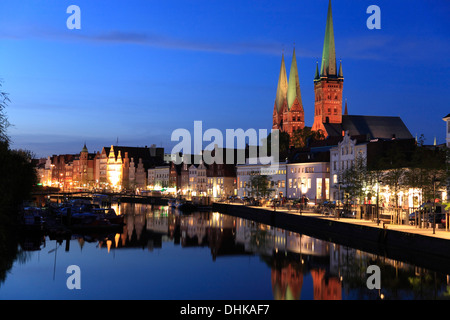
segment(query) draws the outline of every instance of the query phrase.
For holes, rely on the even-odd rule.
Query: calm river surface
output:
[[[51,239],[47,236],[21,237],[14,243],[1,247],[0,299],[118,299],[179,300],[183,299],[206,300],[230,299],[235,300],[321,300],[326,299],[351,300],[396,299],[447,299],[450,295],[448,275],[364,252],[292,232],[263,225],[243,219],[216,213],[194,213],[186,216],[166,206],[152,207],[148,205],[123,204],[115,210],[125,215],[126,225],[121,233],[105,235],[73,236],[69,239]],[[366,283],[369,276],[366,269],[370,265],[378,265],[381,271],[381,289],[368,289]],[[73,274],[67,272],[70,265],[78,265],[80,289],[68,289],[67,280]]]

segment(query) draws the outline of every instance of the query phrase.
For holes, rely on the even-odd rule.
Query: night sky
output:
[[[314,107],[313,81],[317,60],[321,60],[328,4],[328,0],[267,1],[232,0],[226,1],[202,0],[191,1],[111,0],[0,0],[0,75],[3,90],[9,93],[11,101],[6,111],[12,126],[8,132],[12,140],[12,147],[30,150],[39,158],[54,154],[79,153],[85,142],[90,153],[115,143],[126,146],[163,145],[168,153],[177,142],[170,142],[172,131],[178,128],[193,129],[194,121],[203,120],[203,129],[270,129],[281,59],[283,49],[288,74],[295,45],[306,125],[312,127]],[[449,96],[450,46],[450,0],[415,1],[395,0],[333,0],[332,4],[337,60],[342,59],[345,80],[343,96],[348,100],[349,113],[355,115],[400,116],[414,136],[424,134],[427,144],[445,142],[445,124],[442,118],[450,112]],[[81,30],[69,30],[66,25],[68,5],[77,4],[81,10]],[[381,8],[381,30],[369,30],[366,25],[368,6],[375,4]]]

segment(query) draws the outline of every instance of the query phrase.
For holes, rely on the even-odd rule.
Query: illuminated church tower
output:
[[[323,123],[342,124],[342,103],[343,83],[344,79],[342,69],[342,64],[337,68],[332,14],[331,1],[329,3],[323,50],[320,72],[318,63],[316,67],[316,72],[314,80],[315,100],[315,105],[314,122],[312,128],[313,131],[322,130],[326,137],[328,136]]]
[[[304,116],[304,111],[302,102],[297,64],[295,53],[295,48],[294,48],[289,77],[289,83],[287,79],[286,69],[284,59],[284,54],[282,55],[282,59],[280,72],[273,114],[273,129],[277,129],[288,133],[292,136],[293,132],[298,129],[303,129],[305,125]]]
[[[275,101],[273,113],[273,129],[277,129],[281,131],[283,128],[283,112],[287,107],[287,95],[288,83],[285,64],[284,59],[284,53],[282,57],[281,65]]]

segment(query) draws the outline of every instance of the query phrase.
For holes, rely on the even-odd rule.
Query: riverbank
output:
[[[237,204],[213,203],[213,211],[243,218],[280,228],[290,231],[311,236],[324,240],[351,247],[397,260],[408,262],[447,273],[450,268],[450,232],[443,230],[436,230],[434,235],[432,229],[421,229],[407,225],[385,225],[366,220],[343,218],[337,219],[333,217],[325,216],[310,212],[305,212],[300,215],[297,210],[280,210],[274,211],[267,208],[245,206]]]

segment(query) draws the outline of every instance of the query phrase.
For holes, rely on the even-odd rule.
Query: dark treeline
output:
[[[32,156],[30,152],[22,150],[12,150],[10,147],[10,139],[7,134],[7,130],[10,125],[5,112],[5,109],[9,100],[7,93],[2,91],[0,81],[0,286],[5,280],[7,274],[16,260],[22,256],[21,251],[18,246],[18,235],[15,227],[19,217],[19,209],[24,200],[29,200],[33,186],[36,184],[37,178],[36,172],[32,163]]]
[[[14,221],[17,215],[17,210],[22,202],[30,197],[33,186],[37,181],[36,173],[32,161],[32,155],[29,151],[19,150],[12,150],[10,147],[10,139],[7,134],[7,130],[10,124],[6,115],[5,109],[9,101],[8,94],[2,91],[0,82],[0,223]]]
[[[0,210],[15,210],[24,200],[28,199],[31,193],[33,185],[35,185],[37,180],[36,172],[32,163],[32,156],[30,152],[19,150],[11,150],[9,147],[9,143],[5,141],[0,141],[0,177],[1,181],[0,186]]]

